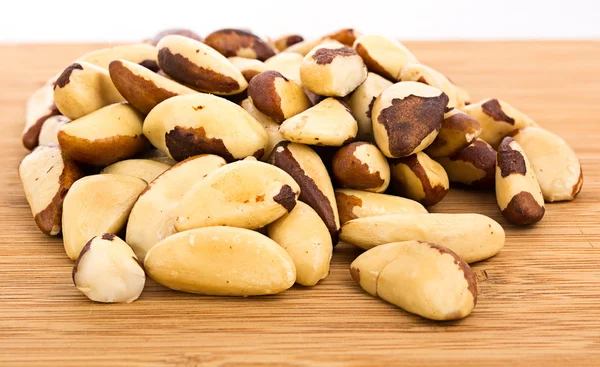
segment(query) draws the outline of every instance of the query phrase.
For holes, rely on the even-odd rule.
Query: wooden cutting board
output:
[[[459,213],[474,212],[488,215],[504,225],[507,235],[506,246],[498,256],[474,265],[480,288],[478,304],[471,316],[459,322],[432,322],[407,313],[363,292],[349,276],[348,265],[361,251],[343,243],[335,249],[330,276],[313,289],[297,286],[277,296],[246,298],[205,297],[171,291],[149,280],[140,299],[132,304],[105,305],[91,302],[74,288],[71,278],[72,262],[65,255],[60,240],[43,236],[34,224],[17,175],[17,165],[27,153],[20,141],[26,98],[44,81],[82,54],[102,45],[0,45],[1,197],[0,220],[0,365],[117,366],[244,366],[263,365],[286,366],[319,365],[323,366],[368,365],[505,366],[600,365],[600,52],[600,42],[423,42],[407,44],[422,61],[444,72],[470,92],[474,101],[486,97],[499,97],[527,113],[541,125],[563,136],[574,147],[583,165],[584,179],[583,191],[574,202],[549,204],[543,221],[529,228],[517,228],[506,224],[496,207],[494,193],[454,190],[431,211]]]

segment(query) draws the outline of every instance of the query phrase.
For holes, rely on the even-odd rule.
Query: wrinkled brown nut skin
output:
[[[39,138],[40,132],[45,121],[52,116],[61,115],[58,109],[54,103],[48,113],[44,115],[37,119],[35,123],[23,134],[22,138],[22,142],[25,148],[32,150],[39,145]]]
[[[220,138],[211,138],[207,137],[204,127],[190,128],[176,126],[172,131],[165,133],[165,141],[171,155],[176,161],[181,161],[193,156],[204,154],[215,154],[225,158],[229,163],[235,159]]]
[[[150,41],[152,45],[156,46],[160,40],[164,37],[168,35],[179,35],[193,39],[201,42],[204,40],[197,34],[190,29],[182,28],[173,28],[171,29],[167,29],[160,32],[155,35]]]
[[[219,52],[226,57],[238,56],[257,59],[263,61],[275,55],[273,49],[264,41],[257,36],[249,32],[238,29],[221,29],[210,34],[205,38],[204,43],[205,43]],[[249,53],[246,49],[253,50]]]
[[[277,39],[273,42],[274,46],[280,51],[282,51],[291,46],[297,43],[304,41],[304,39],[302,36],[295,34],[291,35],[288,35],[281,37]]]
[[[359,35],[355,29],[349,28],[345,28],[347,29],[342,29],[327,35],[323,38],[333,39],[347,46],[352,47]]]
[[[427,171],[421,164],[417,158],[416,154],[407,157],[390,160],[390,166],[392,167],[398,164],[404,164],[411,170],[421,183],[425,197],[421,199],[411,198],[426,206],[432,206],[440,202],[447,194],[449,189],[439,184],[432,184]],[[394,189],[403,196],[409,197],[405,188],[405,184],[402,184],[394,180],[394,175],[392,175],[392,181],[394,184]]]
[[[431,157],[450,156],[457,153],[470,144],[478,137],[481,131],[481,125],[476,119],[465,113],[459,112],[446,117],[443,122],[438,135],[431,145],[424,151]]]
[[[496,153],[494,149],[483,140],[478,139],[473,143],[450,157],[442,157],[436,159],[444,168],[447,172],[451,182],[456,182],[477,188],[486,189],[494,187],[495,183]],[[473,181],[465,180],[464,171],[454,171],[451,166],[455,162],[464,163],[471,167],[473,171],[483,174],[483,177]]]
[[[545,213],[545,208],[540,206],[533,197],[531,193],[523,191],[513,197],[506,208],[502,211],[502,215],[511,223],[519,225],[530,225],[539,222],[543,217]]]
[[[58,134],[59,143],[65,155],[76,161],[90,164],[98,166],[105,166],[130,157],[149,148],[149,142],[143,135],[133,136],[117,136],[95,140],[93,141],[68,135],[61,130]]]
[[[362,190],[376,189],[384,185],[385,179],[380,171],[373,170],[380,167],[371,167],[366,163],[361,161],[355,154],[356,149],[362,145],[373,146],[365,142],[354,142],[339,149],[333,158],[333,174],[338,183],[344,187]],[[374,145],[373,148],[377,149]]]
[[[261,112],[279,123],[283,122],[285,118],[284,114],[281,108],[281,99],[276,90],[275,81],[278,77],[288,81],[281,73],[272,70],[263,72],[253,78],[249,83],[247,91],[255,107]]]

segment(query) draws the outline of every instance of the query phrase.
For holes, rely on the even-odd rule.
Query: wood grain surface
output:
[[[433,322],[411,315],[362,291],[349,276],[349,264],[361,251],[343,243],[335,249],[330,276],[314,288],[296,286],[280,295],[242,299],[197,296],[169,290],[149,280],[140,299],[134,303],[106,305],[91,302],[74,288],[71,278],[72,262],[66,257],[60,240],[41,235],[34,223],[16,172],[19,162],[27,153],[20,141],[26,98],[47,79],[82,54],[102,45],[0,45],[1,190],[0,225],[0,366],[87,366],[251,366],[258,365],[295,366],[395,365],[478,366],[490,365],[507,366],[600,365],[600,102],[600,42],[451,42],[445,43],[407,43],[421,61],[441,70],[470,92],[474,100],[497,96],[524,111],[543,126],[563,136],[577,151],[584,169],[583,191],[574,202],[549,204],[543,221],[533,227],[519,228],[508,225],[500,215],[492,192],[471,192],[455,189],[432,212],[475,212],[490,216],[506,227],[507,243],[500,255],[474,265],[480,288],[479,303],[469,318],[453,322]]]

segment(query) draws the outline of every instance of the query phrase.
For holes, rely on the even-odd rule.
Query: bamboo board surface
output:
[[[464,42],[426,43],[406,43],[422,62],[441,70],[470,92],[474,101],[487,97],[500,98],[529,114],[541,125],[563,136],[578,152],[584,171],[583,191],[574,202],[547,205],[544,221],[530,228],[517,228],[506,224],[496,207],[494,193],[453,190],[443,202],[431,209],[436,212],[475,212],[490,216],[506,227],[507,243],[500,255],[474,265],[480,288],[478,304],[471,316],[461,321],[439,323],[425,320],[368,295],[349,277],[349,264],[361,251],[343,243],[335,249],[330,276],[313,289],[297,286],[277,296],[242,299],[198,296],[171,291],[149,280],[140,299],[132,304],[94,304],[77,291],[71,280],[72,261],[65,256],[60,240],[43,236],[34,224],[17,175],[17,165],[27,152],[20,143],[26,98],[42,83],[82,54],[102,45],[0,45],[0,123],[1,129],[0,252],[0,366],[50,365],[69,366],[236,366],[275,365],[279,366],[412,365],[462,366],[467,365],[514,365],[532,366],[571,365],[600,365],[600,102],[600,42]]]

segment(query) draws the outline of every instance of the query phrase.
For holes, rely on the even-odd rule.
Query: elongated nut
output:
[[[491,218],[478,214],[429,214],[412,213],[408,214],[390,214],[353,219],[343,224],[340,236],[342,240],[362,248],[366,249],[392,242],[415,240],[420,240],[441,243],[456,253],[468,263],[484,260],[497,254],[504,247],[505,233],[501,226]]]
[[[407,156],[421,151],[428,147],[436,138],[443,123],[448,97],[441,90],[416,82],[399,82],[384,90],[374,102],[371,113],[373,131],[376,143],[384,155],[390,158],[398,158]]]
[[[132,207],[140,194],[147,187],[146,182],[141,179],[127,176],[108,174],[86,176],[74,183],[64,199],[62,220],[64,249],[71,259],[75,260],[86,243],[91,237],[105,233],[118,233],[125,225]]]
[[[283,248],[267,237],[255,231],[239,228],[217,226],[195,229],[175,234],[161,241],[148,252],[144,262],[144,266],[149,276],[160,284],[176,290],[207,295],[230,296],[247,296],[276,294],[290,288],[296,280],[296,273],[293,261]]]
[[[80,118],[111,104],[126,101],[115,87],[107,70],[92,64],[83,62],[78,62],[67,67],[59,77],[56,82],[54,89],[54,101],[59,111],[64,115],[73,120]]]
[[[448,248],[433,243],[418,241],[407,241],[386,244],[363,253],[351,264],[350,270],[353,277],[360,286],[372,295],[377,296],[407,311],[432,320],[453,320],[466,317],[471,313],[477,302],[478,289],[475,275],[471,268],[456,254]]]
[[[380,95],[382,91],[391,86],[393,83],[375,73],[369,72],[365,81],[353,91],[348,100],[348,104],[358,124],[358,131],[356,140],[370,142],[374,141],[371,114],[371,110],[376,98]]]
[[[182,197],[180,205],[176,210],[177,218],[175,226],[178,231],[217,225],[225,225],[250,229],[258,229],[276,220],[293,209],[300,192],[299,186],[289,174],[278,168],[263,162],[255,161],[239,161],[227,165],[216,170],[200,181]]]
[[[250,81],[248,89],[248,95],[254,105],[257,109],[277,122],[280,123],[310,108],[312,104],[300,86],[294,82],[284,77],[281,73],[274,71],[266,71],[257,75]]]
[[[404,45],[397,41],[386,37],[370,34],[372,35],[364,35],[356,39],[353,46],[356,51],[363,59],[369,71],[376,73],[389,80],[396,81],[399,74],[404,65],[409,62],[416,62],[416,58]]]
[[[36,148],[27,156],[23,159],[19,166],[19,175],[30,207],[35,221],[40,230],[47,235],[58,235],[61,230],[61,218],[64,198],[73,183],[81,177],[81,173],[75,163],[63,155],[58,145],[41,145]]]
[[[203,41],[203,38],[196,33],[189,29],[185,28],[173,28],[171,29],[166,29],[157,33],[149,42],[153,45],[156,46],[163,37],[170,35],[177,35],[187,37],[195,40],[201,42]]]
[[[155,161],[148,159],[130,159],[111,164],[103,169],[100,173],[107,174],[115,174],[140,178],[141,179],[148,183],[152,182],[157,177],[171,167],[171,166],[165,163]]]
[[[333,187],[329,174],[318,154],[309,147],[301,144],[296,144],[288,142],[280,142],[273,150],[267,161],[280,168],[291,175],[300,187],[301,191],[299,199],[313,208],[319,215],[329,230],[334,246],[337,244],[340,225]]]
[[[521,128],[528,126],[538,126],[530,117],[503,101],[496,99],[486,99],[476,103],[468,105],[462,108],[463,111],[479,121],[481,125],[482,131],[479,137],[487,142],[495,149],[497,148],[504,137]]]
[[[457,109],[454,109],[446,113],[438,135],[434,141],[424,151],[431,157],[446,157],[454,155],[475,141],[482,131],[481,126],[478,121],[469,115]]]
[[[342,102],[333,98],[327,98],[316,105],[297,115],[284,121],[280,127],[280,133],[287,140],[297,143],[313,145],[340,146],[352,141],[356,135],[358,128],[357,123],[347,106]]]
[[[139,64],[153,71],[158,71],[157,54],[157,48],[152,45],[141,43],[135,44],[115,46],[93,51],[79,58],[79,61],[87,62],[98,66],[105,69],[109,69],[109,65],[113,60],[122,59]]]
[[[340,185],[347,188],[370,191],[380,193],[385,191],[389,185],[390,181],[390,169],[387,160],[375,145],[364,142],[356,142],[347,145],[339,149],[333,158],[333,173],[335,178]]]
[[[114,104],[105,107],[81,118],[73,121],[62,127],[58,134],[58,140],[64,153],[76,161],[96,165],[107,165],[132,156],[148,147],[148,142],[142,133],[142,116],[131,106],[127,104]]]
[[[105,233],[89,240],[83,248],[74,265],[72,275],[75,286],[92,301],[107,303],[130,303],[138,299],[143,290],[145,283],[145,274],[141,265],[130,247],[122,240],[113,234]]]
[[[317,94],[326,96],[343,97],[347,95],[357,88],[367,78],[367,69],[362,59],[352,48],[343,45],[337,42],[329,42],[320,44],[309,52],[303,59],[300,69],[300,73],[302,85],[310,91]]]
[[[54,115],[45,120],[42,126],[40,131],[38,140],[40,145],[49,144],[58,144],[58,133],[62,128],[65,125],[70,122],[70,119],[65,116],[61,115]]]
[[[581,189],[583,182],[583,175],[580,163],[575,153],[569,145],[559,136],[539,127],[527,127],[517,131],[512,138],[520,145],[530,163],[540,187],[545,201],[550,202],[569,200],[573,200]]]
[[[293,210],[268,226],[268,234],[270,238],[283,247],[293,260],[296,270],[296,283],[306,286],[313,286],[329,275],[329,267],[333,249],[331,238],[328,230],[321,218],[310,206],[299,201]]]
[[[278,38],[272,41],[272,43],[277,50],[279,51],[283,51],[287,48],[297,43],[304,41],[304,38],[300,35],[294,34],[290,34],[292,35],[285,35]]]
[[[25,148],[32,150],[39,144],[39,136],[42,128],[46,121],[53,116],[61,114],[54,103],[53,83],[48,83],[35,91],[27,101],[26,108],[26,123],[22,133],[22,142]]]
[[[439,157],[435,159],[443,167],[447,174],[450,182],[455,182],[478,188],[493,188],[495,183],[496,157],[496,152],[488,143],[478,138],[474,143],[448,157]]]
[[[157,46],[159,66],[165,73],[175,80],[203,92],[225,95],[233,95],[244,91],[247,87],[247,83],[242,73],[221,54],[205,44],[186,37],[175,35],[170,35],[161,39]]]
[[[495,181],[497,202],[502,214],[511,224],[524,225],[536,223],[542,219],[545,212],[544,201],[540,186],[537,181],[535,173],[520,145],[510,137],[506,137],[502,141],[498,149]]]
[[[438,71],[428,66],[415,62],[407,62],[398,75],[398,81],[411,81],[420,82],[431,86],[443,91],[449,98],[448,107],[457,108],[465,107],[463,102],[461,93],[455,85],[444,75]]]
[[[261,160],[265,161],[268,157],[272,151],[275,146],[280,142],[284,140],[279,131],[279,124],[269,117],[265,115],[257,109],[249,98],[246,98],[240,103],[241,107],[245,110],[261,124],[266,131],[268,136],[268,142]]]
[[[276,71],[280,73],[288,79],[293,81],[299,85],[301,85],[300,70],[300,66],[302,62],[303,56],[297,53],[291,52],[282,52],[268,59],[264,63],[268,70],[272,70]]]
[[[253,77],[265,71],[269,70],[265,64],[261,61],[256,59],[252,59],[243,57],[229,57],[228,59],[242,74],[248,83],[250,82]]]
[[[396,196],[349,189],[335,189],[335,196],[341,224],[343,224],[353,219],[374,216],[389,214],[398,214],[427,213],[427,210],[418,202],[408,199]]]
[[[264,61],[276,54],[268,43],[264,41],[259,37],[249,32],[238,29],[221,29],[210,34],[205,38],[204,43],[216,50],[226,57],[238,56],[248,58]]]
[[[144,114],[148,114],[156,105],[165,100],[174,96],[197,93],[195,90],[191,89],[151,71],[143,66],[124,60],[115,60],[110,63],[109,68],[110,76],[115,86],[119,92],[131,105]]]
[[[213,95],[199,93],[194,95],[177,96],[164,101],[155,107],[147,116],[144,122],[144,134],[156,148],[178,161],[200,154],[214,154],[219,155],[229,161],[240,159],[252,155],[258,158],[262,157],[268,141],[268,136],[263,126],[242,108],[234,103]]]
[[[391,181],[395,190],[401,195],[417,201],[426,206],[431,206],[440,202],[447,195],[449,188],[449,180],[445,171],[441,165],[422,152],[403,158],[395,159],[390,161],[391,177]]]

